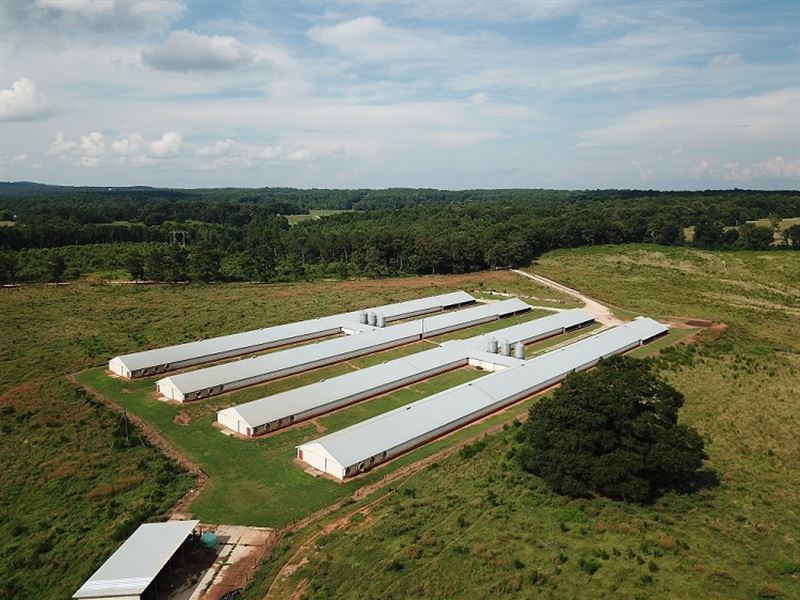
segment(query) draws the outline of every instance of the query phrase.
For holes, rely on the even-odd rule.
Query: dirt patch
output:
[[[189,413],[182,411],[173,418],[173,422],[179,425],[188,425],[191,420]]]
[[[244,588],[254,575],[258,566],[274,547],[276,535],[273,530],[257,528],[251,528],[251,535],[238,537],[232,536],[230,542],[233,546],[223,559],[224,563],[219,570],[216,577],[202,597],[205,600],[217,600],[225,594],[231,591]],[[218,535],[224,535],[225,526],[218,526],[217,531]],[[261,535],[252,535],[259,532]]]
[[[295,590],[292,594],[291,599],[294,600],[301,600],[304,596],[309,587],[309,581],[306,579],[302,579]]]

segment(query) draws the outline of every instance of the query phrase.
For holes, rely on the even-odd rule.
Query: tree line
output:
[[[456,192],[426,190],[269,190],[206,191],[166,194],[140,193],[61,192],[45,196],[3,196],[0,200],[0,219],[14,222],[0,229],[0,280],[43,281],[71,278],[90,271],[124,269],[136,280],[173,281],[292,281],[307,278],[453,273],[526,265],[541,253],[558,248],[625,243],[686,244],[684,229],[694,226],[693,246],[712,249],[800,249],[800,224],[783,230],[780,245],[771,245],[780,219],[800,215],[800,195],[789,192],[725,192],[665,193],[618,190],[576,192],[537,190],[487,190]],[[333,205],[352,210],[291,225],[285,215]],[[186,232],[186,247],[169,243],[175,230]],[[746,221],[769,217],[769,227],[752,225]]]

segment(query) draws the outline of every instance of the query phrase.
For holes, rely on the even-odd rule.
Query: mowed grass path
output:
[[[726,331],[702,331],[694,344],[680,344],[660,352],[656,368],[687,396],[680,419],[697,428],[707,442],[707,472],[694,493],[672,491],[648,507],[596,499],[570,500],[553,494],[541,480],[520,471],[513,460],[514,429],[486,438],[487,446],[469,459],[453,456],[406,479],[395,493],[343,528],[317,539],[293,575],[279,581],[274,596],[287,597],[301,588],[310,598],[523,598],[740,599],[800,597],[800,399],[800,260],[794,252],[701,252],[689,249],[638,245],[578,249],[547,254],[530,269],[626,310],[656,317],[691,317],[727,323]],[[248,593],[248,598],[259,598],[270,577],[266,574]],[[666,339],[632,353],[637,356],[663,348]],[[673,332],[673,340],[695,331]]]

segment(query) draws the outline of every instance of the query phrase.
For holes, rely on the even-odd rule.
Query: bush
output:
[[[462,447],[459,452],[459,456],[464,459],[469,459],[473,457],[485,449],[487,445],[486,441],[480,440],[472,444],[468,444]]]
[[[593,558],[581,558],[578,564],[581,569],[589,575],[593,575],[601,566],[599,562]]]

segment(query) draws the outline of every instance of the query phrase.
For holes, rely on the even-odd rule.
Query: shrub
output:
[[[599,562],[593,558],[581,558],[579,561],[578,566],[585,572],[590,575],[592,575],[602,566]]]

